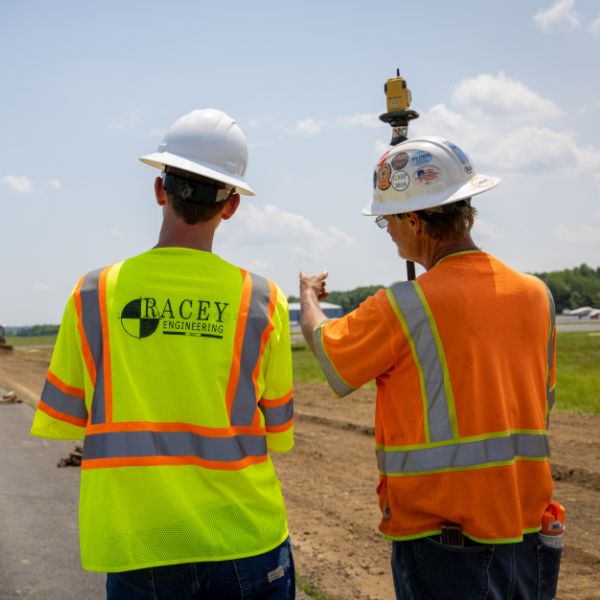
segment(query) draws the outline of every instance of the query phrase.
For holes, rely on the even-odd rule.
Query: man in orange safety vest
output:
[[[376,224],[387,230],[401,257],[420,263],[426,271],[413,281],[402,281],[369,297],[356,310],[338,319],[328,320],[319,307],[319,299],[326,297],[326,274],[300,276],[301,324],[305,338],[317,356],[332,388],[342,397],[375,378],[377,385],[375,438],[379,480],[380,530],[392,543],[392,568],[397,598],[466,599],[484,597],[553,598],[556,592],[562,544],[560,535],[539,534],[545,512],[559,505],[552,503],[552,485],[547,431],[549,414],[554,402],[555,372],[555,317],[552,296],[541,280],[515,271],[477,247],[470,234],[476,214],[470,198],[497,186],[498,178],[477,174],[469,157],[456,145],[441,137],[423,137],[404,141],[383,155],[375,169],[373,202],[362,212],[376,217]],[[559,534],[562,526],[559,514],[552,533]]]

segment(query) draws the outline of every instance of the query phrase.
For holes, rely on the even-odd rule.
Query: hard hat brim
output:
[[[477,174],[466,183],[449,195],[449,190],[444,190],[427,197],[427,202],[423,203],[423,196],[416,197],[411,200],[405,201],[399,200],[394,202],[390,201],[377,205],[372,202],[362,210],[362,214],[366,216],[375,216],[397,214],[427,209],[448,204],[480,194],[497,186],[501,182],[500,178]]]
[[[199,164],[168,152],[156,152],[151,154],[140,157],[140,161],[153,167],[164,170],[166,166],[170,166],[197,174],[236,187],[236,191],[244,195],[252,196],[256,194],[249,185],[243,180],[232,176],[219,170],[211,168],[207,166]]]

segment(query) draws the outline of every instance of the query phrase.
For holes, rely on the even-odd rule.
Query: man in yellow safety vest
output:
[[[382,155],[375,169],[373,201],[364,213],[376,217],[376,223],[387,231],[402,257],[420,263],[427,271],[412,281],[403,281],[377,292],[348,315],[328,322],[317,301],[325,295],[326,272],[316,276],[301,275],[302,329],[334,390],[342,397],[374,378],[377,384],[375,431],[382,533],[393,542],[392,567],[398,599],[554,598],[561,555],[562,506],[550,501],[553,487],[549,459],[547,423],[554,400],[555,372],[555,327],[553,299],[541,280],[515,271],[476,246],[470,234],[476,213],[470,198],[497,186],[498,178],[477,174],[471,161],[460,148],[448,140],[432,136],[407,140]],[[538,533],[546,520],[550,531]]]
[[[154,182],[155,198],[164,215],[157,245],[149,251],[84,275],[75,287],[67,303],[44,388],[32,426],[33,435],[51,438],[84,440],[80,500],[80,540],[82,565],[87,570],[107,572],[108,599],[138,598],[289,599],[294,597],[294,569],[282,492],[268,451],[287,452],[293,448],[292,372],[287,301],[281,290],[272,282],[225,261],[211,251],[216,228],[235,214],[242,195],[255,194],[244,179],[247,160],[246,140],[235,120],[217,109],[195,110],[172,123],[157,151],[140,159],[163,172]]]

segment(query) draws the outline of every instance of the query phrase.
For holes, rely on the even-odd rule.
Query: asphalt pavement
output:
[[[45,600],[93,600],[105,598],[105,574],[86,572],[81,568],[79,558],[78,522],[79,467],[56,468],[57,463],[74,449],[76,443],[35,438],[29,434],[33,413],[31,407],[23,403],[0,406],[0,600],[28,599]]]
[[[35,600],[101,600],[105,598],[105,574],[84,571],[80,565],[78,527],[79,467],[58,468],[57,463],[75,449],[75,442],[48,440],[31,436],[29,432],[34,411],[28,404],[0,404],[0,600],[30,599]],[[311,600],[304,593],[298,592],[297,600]],[[6,391],[0,388],[0,397]]]

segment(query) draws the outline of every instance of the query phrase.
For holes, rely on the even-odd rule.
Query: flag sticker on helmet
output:
[[[435,181],[439,179],[440,175],[440,171],[438,167],[431,165],[415,170],[414,177],[417,182],[428,185]]]
[[[408,154],[405,152],[400,152],[395,154],[391,160],[391,165],[394,170],[398,171],[404,168],[408,162],[409,158]]]
[[[405,191],[409,187],[410,183],[410,177],[408,173],[403,170],[393,172],[391,179],[391,184],[395,190],[400,191]]]
[[[417,151],[411,156],[410,161],[413,166],[419,166],[424,165],[430,162],[433,157],[431,153],[427,151]]]
[[[378,187],[382,190],[386,190],[390,187],[390,183],[391,169],[390,165],[386,163],[382,163],[377,172]]]

